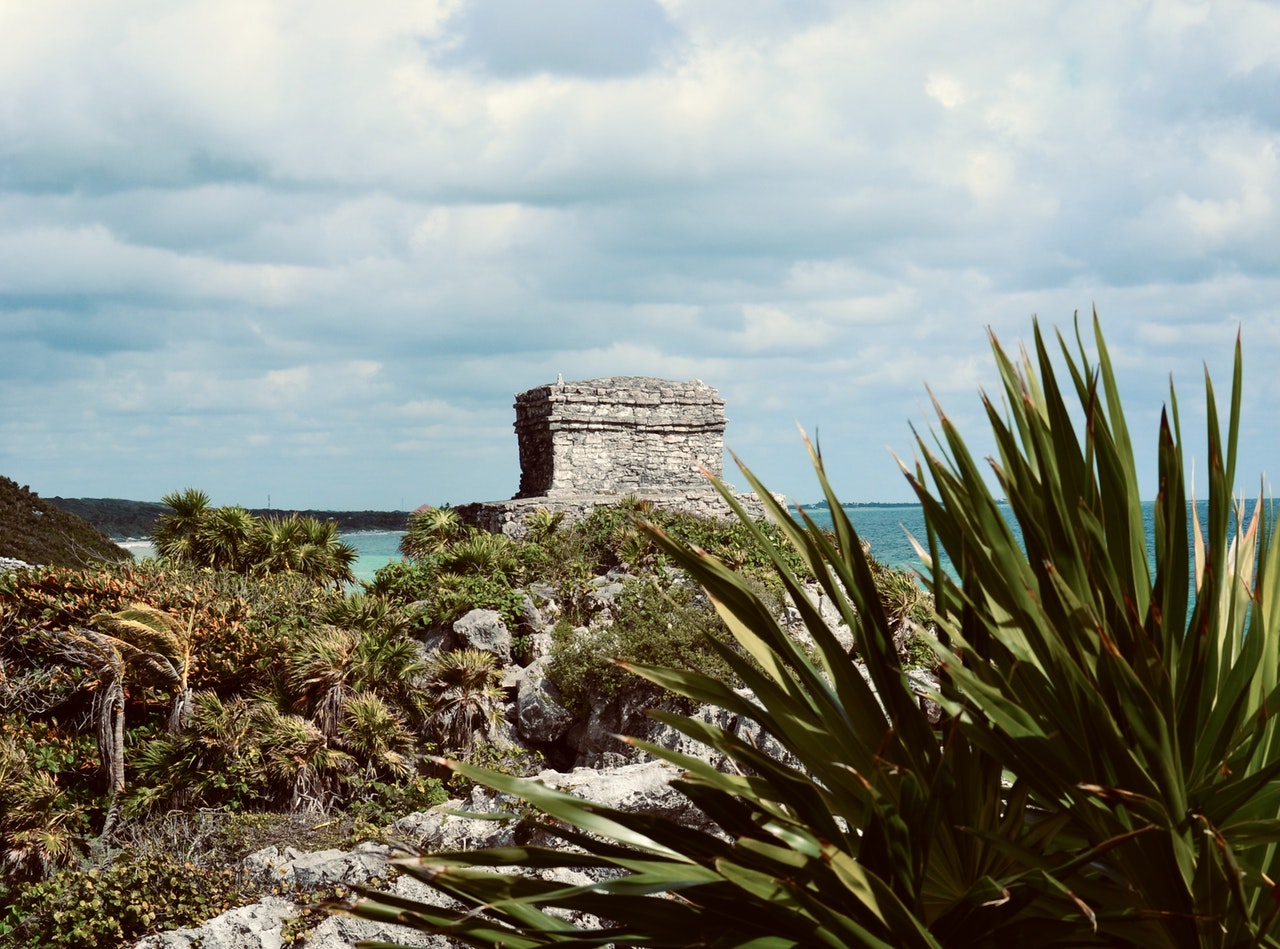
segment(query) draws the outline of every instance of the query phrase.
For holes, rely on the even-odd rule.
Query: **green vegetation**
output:
[[[49,503],[82,519],[111,538],[144,538],[153,535],[160,517],[170,512],[168,506],[156,501],[139,501],[111,498],[64,498],[55,496],[47,499]],[[251,514],[263,519],[292,514],[336,523],[340,532],[347,533],[358,531],[400,531],[405,529],[408,515],[404,512],[384,511],[334,511],[302,510],[290,512],[263,508],[249,508]]]
[[[555,628],[548,674],[556,683],[568,708],[578,714],[585,714],[595,702],[616,700],[628,689],[641,693],[651,705],[661,699],[665,690],[655,684],[637,679],[615,662],[619,659],[645,664],[708,670],[724,680],[741,684],[712,643],[731,644],[732,638],[707,598],[688,583],[663,585],[654,577],[628,581],[625,591],[615,602],[616,621],[579,632],[565,622]]]
[[[516,655],[530,648],[527,600],[561,612],[552,673],[579,710],[625,696],[640,704],[666,699],[661,687],[622,672],[613,658],[732,672],[719,652],[733,641],[708,599],[676,569],[679,560],[636,524],[643,517],[736,564],[770,605],[780,611],[784,591],[756,534],[771,538],[780,556],[809,580],[808,564],[784,533],[769,525],[707,522],[630,500],[571,525],[547,511],[534,515],[518,542],[463,527],[449,509],[416,514],[404,547],[412,559],[386,568],[361,592],[339,586],[346,559],[331,527],[296,517],[262,518],[240,507],[213,508],[204,492],[190,489],[170,495],[155,532],[158,560],[0,572],[0,939],[4,945],[125,945],[150,931],[192,924],[262,890],[234,869],[245,854],[267,843],[328,846],[359,837],[376,838],[395,818],[470,789],[470,781],[438,765],[436,755],[452,755],[504,773],[529,774],[543,766],[540,754],[496,737],[505,697],[492,653],[437,648],[456,618],[477,607],[499,610],[514,635]],[[604,606],[592,578],[629,573],[622,593]],[[315,824],[335,828],[323,842],[307,829]],[[591,624],[586,635],[564,632]]]
[[[8,478],[0,477],[0,557],[15,559],[33,564],[55,566],[88,566],[103,562],[116,562],[132,559],[130,553],[111,542],[107,536],[78,517],[65,511]]]
[[[351,567],[357,556],[355,549],[339,540],[335,522],[294,515],[261,519],[240,506],[212,507],[206,493],[190,488],[164,496],[163,501],[171,510],[158,520],[152,539],[159,556],[168,561],[258,575],[294,572],[317,582],[354,583]]]
[[[702,832],[660,817],[615,811],[533,783],[454,762],[458,775],[525,799],[541,832],[568,844],[418,855],[401,868],[463,904],[453,910],[369,892],[347,910],[368,918],[400,921],[477,946],[788,946],[949,947],[1009,945],[1170,947],[1278,946],[1280,809],[1280,548],[1274,544],[1275,508],[1260,502],[1249,519],[1233,497],[1240,400],[1240,348],[1225,427],[1208,383],[1208,517],[1190,516],[1176,397],[1160,423],[1154,571],[1149,567],[1132,448],[1107,350],[1095,322],[1096,363],[1080,339],[1051,348],[1036,328],[1034,352],[1015,362],[992,343],[1005,390],[1002,408],[985,403],[999,450],[992,469],[1026,542],[1018,545],[965,441],[940,411],[937,436],[918,439],[921,462],[907,476],[925,509],[928,548],[936,565],[945,550],[959,576],[933,571],[935,632],[916,630],[939,659],[941,722],[931,722],[894,646],[899,624],[884,607],[875,570],[812,455],[836,527],[831,535],[774,507],[784,544],[747,525],[795,601],[816,646],[812,657],[797,645],[742,571],[660,529],[645,530],[654,545],[704,586],[740,648],[714,647],[755,696],[746,698],[715,674],[633,665],[638,674],[693,701],[712,703],[756,721],[797,760],[787,765],[719,728],[675,713],[656,717],[727,756],[735,767],[726,774],[674,751],[633,742],[684,770],[676,784],[724,833]],[[851,625],[870,680],[863,677],[800,591],[799,558]],[[581,887],[523,874],[518,868],[583,870],[599,880]]]

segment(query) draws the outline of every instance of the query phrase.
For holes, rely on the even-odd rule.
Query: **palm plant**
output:
[[[436,652],[427,664],[426,676],[431,710],[428,721],[444,748],[460,751],[470,747],[477,732],[491,728],[501,718],[503,693],[500,685],[501,673],[494,655],[484,650],[464,649]]]
[[[451,543],[464,537],[467,530],[455,509],[427,507],[412,513],[408,520],[406,532],[400,543],[401,554],[411,559],[420,560],[437,555],[445,550]]]
[[[298,552],[305,541],[301,521],[295,514],[284,517],[268,517],[261,520],[255,542],[254,571],[263,574],[299,573]]]
[[[201,565],[236,571],[245,571],[252,561],[252,552],[258,530],[258,521],[251,512],[241,506],[225,506],[208,510],[202,518],[197,531],[196,539]]]
[[[201,561],[198,538],[199,529],[205,515],[210,509],[210,497],[204,492],[191,487],[181,491],[164,495],[161,500],[172,509],[172,513],[163,515],[158,520],[152,538],[153,544],[161,557],[179,562],[196,563]]]
[[[189,717],[181,731],[153,739],[134,754],[133,763],[141,780],[130,796],[129,807],[138,811],[160,806],[210,807],[263,798],[267,791],[262,775],[261,742],[268,740],[260,728],[264,715],[258,708],[271,702],[260,696],[240,696],[224,700],[212,691],[199,691],[192,694]]]
[[[552,512],[545,508],[539,508],[525,516],[526,539],[536,543],[544,543],[553,536],[565,521],[565,512]]]
[[[168,722],[169,733],[177,732],[185,723],[190,711],[191,688],[189,682],[194,646],[194,610],[186,625],[168,613],[144,603],[133,603],[126,610],[95,615],[94,622],[102,626],[119,640],[133,644],[142,650],[136,658],[176,691]]]
[[[249,551],[238,568],[261,574],[296,573],[320,583],[332,583],[341,590],[342,584],[355,582],[352,567],[358,555],[356,549],[341,541],[336,523],[309,516],[303,517],[293,514],[286,517],[275,517],[256,521]]]
[[[381,696],[371,691],[365,691],[351,697],[347,704],[346,714],[341,726],[342,745],[358,760],[364,762],[366,777],[372,778],[381,774],[397,778],[406,776],[413,770],[415,759],[414,753],[416,742],[403,717],[395,712]]]
[[[514,545],[507,536],[483,531],[474,531],[463,539],[455,541],[439,555],[440,570],[466,575],[489,575],[512,572],[517,566]]]
[[[1036,328],[1034,356],[1015,362],[992,340],[1006,395],[1004,413],[986,402],[1000,453],[993,470],[1025,539],[1020,545],[959,434],[940,412],[939,454],[918,437],[922,460],[908,476],[925,509],[930,584],[936,600],[937,637],[917,629],[939,657],[941,722],[932,726],[893,646],[896,623],[883,608],[869,558],[826,479],[820,454],[810,451],[835,524],[831,534],[794,517],[745,471],[791,548],[815,575],[853,632],[867,675],[858,672],[800,588],[785,551],[757,527],[752,531],[809,629],[814,652],[799,648],[745,579],[722,562],[656,530],[655,541],[706,589],[740,648],[716,647],[752,692],[745,695],[702,673],[633,666],[636,672],[678,693],[754,720],[795,759],[789,765],[717,726],[665,712],[656,716],[727,757],[732,774],[663,747],[633,743],[684,770],[675,784],[723,833],[703,832],[659,818],[616,811],[543,786],[454,762],[455,772],[532,803],[543,830],[572,848],[527,846],[411,856],[402,868],[463,903],[454,911],[382,894],[366,894],[350,911],[453,936],[472,945],[828,946],[1280,946],[1273,928],[1280,911],[1280,754],[1273,711],[1280,703],[1280,557],[1272,541],[1274,510],[1232,515],[1240,399],[1240,345],[1225,440],[1209,383],[1209,491],[1207,525],[1188,515],[1176,397],[1160,427],[1153,569],[1149,567],[1133,455],[1109,358],[1095,319],[1097,362],[1058,339],[1069,382],[1064,396],[1049,347]],[[571,887],[520,871],[568,867],[599,873],[599,883]],[[565,910],[608,922],[566,922]]]
[[[356,621],[354,628],[327,625],[302,641],[288,658],[286,681],[297,710],[310,717],[327,737],[337,736],[348,713],[351,698],[361,692],[372,692],[382,697],[409,721],[420,722],[427,709],[426,693],[418,681],[426,675],[426,665],[419,659],[417,643],[406,634],[400,615],[385,610],[381,600],[357,594],[343,612]]]
[[[125,687],[127,674],[134,668],[150,674],[178,690],[170,722],[176,726],[181,721],[186,700],[189,696],[187,681],[191,652],[191,623],[184,629],[178,621],[158,610],[135,603],[130,609],[113,614],[97,614],[93,621],[112,630],[115,635],[92,629],[62,630],[53,634],[58,654],[62,660],[86,670],[93,693],[93,711],[102,771],[107,781],[109,801],[101,837],[104,842],[110,840],[121,815],[125,785]]]
[[[263,769],[276,796],[287,796],[291,810],[324,813],[341,797],[343,787],[356,765],[355,760],[314,723],[299,716],[282,713],[273,704],[264,702],[255,706],[254,726],[260,736]]]
[[[340,540],[336,523],[312,517],[304,517],[300,520],[303,542],[297,554],[298,571],[320,583],[333,583],[338,590],[345,583],[354,583],[355,577],[352,568],[359,553],[354,548]]]
[[[79,838],[74,826],[76,810],[66,802],[54,776],[48,772],[32,767],[25,752],[14,739],[0,736],[0,865],[6,880],[40,879],[73,862],[79,855]]]

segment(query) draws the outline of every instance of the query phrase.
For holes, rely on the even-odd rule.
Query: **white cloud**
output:
[[[0,5],[0,406],[0,471],[49,494],[152,496],[192,482],[247,495],[296,477],[301,503],[361,506],[511,494],[517,479],[510,395],[550,379],[641,373],[706,380],[729,398],[730,440],[765,476],[808,485],[793,420],[822,430],[836,481],[859,497],[892,497],[902,486],[881,445],[903,446],[928,382],[977,424],[972,390],[993,380],[984,327],[1008,343],[1028,335],[1032,313],[1057,324],[1097,303],[1134,396],[1159,403],[1170,370],[1195,387],[1202,360],[1220,373],[1237,325],[1256,357],[1257,431],[1280,430],[1278,382],[1264,368],[1280,356],[1280,217],[1276,205],[1280,7],[1265,2],[1027,5],[997,0],[962,7],[935,0],[838,5],[774,0],[631,0],[612,22],[575,0],[547,7],[545,43],[513,43],[518,11],[497,0],[386,3],[358,11],[337,2],[107,3],[90,7],[54,2]],[[1277,471],[1275,439],[1257,437],[1248,451]],[[141,474],[119,444],[166,461]],[[324,477],[290,461],[303,451],[327,459]]]

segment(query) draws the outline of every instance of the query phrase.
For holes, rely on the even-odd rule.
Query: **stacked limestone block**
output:
[[[679,382],[643,377],[616,377],[536,387],[515,397],[516,423],[522,474],[518,498],[561,497],[608,494],[645,495],[709,490],[704,470],[718,477],[723,473],[724,402],[713,389],[698,380]]]

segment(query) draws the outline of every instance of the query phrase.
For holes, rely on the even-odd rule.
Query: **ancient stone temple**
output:
[[[574,382],[557,381],[515,395],[515,423],[521,468],[520,489],[511,500],[465,504],[456,509],[465,522],[512,536],[523,535],[526,516],[539,508],[566,515],[571,521],[587,515],[596,507],[631,497],[706,517],[730,516],[731,510],[706,476],[723,476],[724,402],[714,389],[698,380],[684,382],[629,376]],[[753,515],[763,514],[763,506],[754,495],[738,495],[738,499]]]
[[[709,489],[704,471],[721,477],[723,465],[724,402],[713,389],[698,380],[679,382],[643,377],[620,377],[540,386],[515,396],[516,424],[522,475],[518,498],[610,493],[635,494]]]

